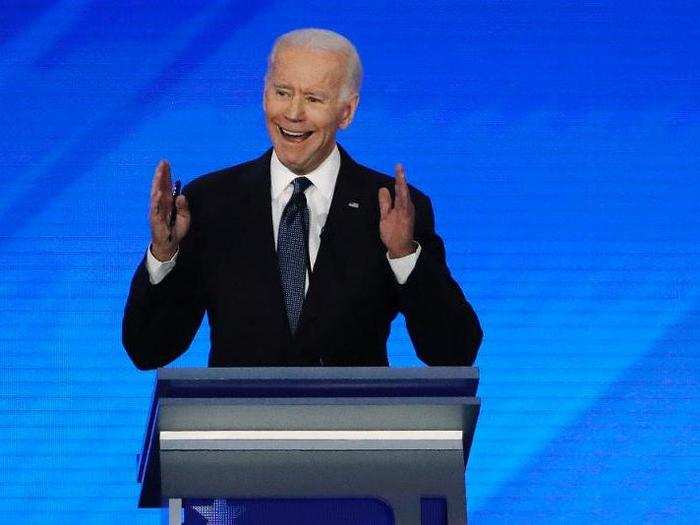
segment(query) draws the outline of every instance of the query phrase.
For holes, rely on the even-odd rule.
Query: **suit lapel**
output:
[[[245,227],[249,234],[246,240],[251,244],[243,248],[252,253],[251,259],[261,261],[263,273],[269,273],[270,269],[276,265],[276,255],[273,236],[271,208],[271,197],[269,168],[271,149],[254,162],[246,183],[246,192],[242,200],[243,212],[241,216],[245,218]],[[238,215],[240,210],[231,210]]]
[[[265,295],[265,303],[271,306],[268,313],[274,322],[274,326],[288,326],[279,273],[277,256],[272,222],[270,176],[270,162],[272,149],[269,150],[254,162],[247,183],[245,197],[242,201],[243,209],[248,234],[245,239],[248,246],[240,247],[249,254],[249,261],[256,267],[251,269],[258,275],[260,284],[259,290],[261,295]]]
[[[301,316],[298,337],[303,338],[310,325],[317,323],[326,309],[331,308],[345,286],[348,269],[353,253],[357,253],[358,240],[363,233],[369,203],[362,178],[356,171],[354,162],[340,146],[341,164],[328,216],[321,237],[321,242]]]

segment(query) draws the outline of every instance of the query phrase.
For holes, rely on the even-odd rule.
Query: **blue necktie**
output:
[[[279,227],[277,248],[280,276],[290,329],[292,334],[296,332],[305,296],[305,284],[308,259],[309,212],[304,192],[312,183],[307,177],[296,177],[293,182],[293,193],[282,214]]]

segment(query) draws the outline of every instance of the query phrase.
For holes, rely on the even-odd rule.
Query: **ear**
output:
[[[346,129],[351,123],[354,117],[356,111],[359,104],[359,93],[353,93],[347,100],[342,103],[341,116],[340,121],[338,125],[339,129]]]

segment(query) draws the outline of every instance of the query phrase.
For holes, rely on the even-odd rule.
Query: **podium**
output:
[[[476,396],[478,370],[465,367],[398,368],[372,367],[306,368],[246,368],[158,369],[142,450],[138,457],[139,508],[163,507],[163,523],[176,524],[234,523],[244,525],[279,523],[438,525],[466,524],[465,469],[481,402]]]

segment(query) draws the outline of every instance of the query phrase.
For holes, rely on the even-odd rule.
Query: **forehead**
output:
[[[345,56],[338,52],[314,50],[298,47],[283,47],[277,50],[270,72],[270,80],[276,84],[285,84],[297,88],[306,90],[311,89],[330,89],[337,88],[342,84],[345,74]]]

